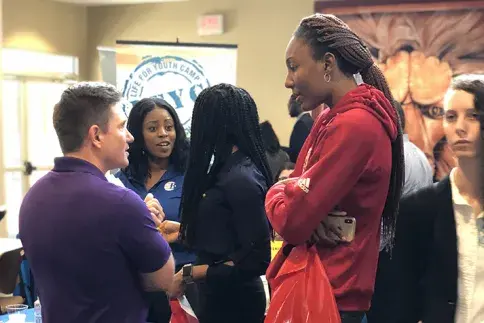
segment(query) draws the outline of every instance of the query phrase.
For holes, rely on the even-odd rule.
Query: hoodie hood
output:
[[[333,116],[352,109],[365,109],[373,115],[380,121],[390,138],[392,142],[397,138],[398,132],[398,126],[397,128],[398,121],[396,111],[389,101],[381,91],[367,84],[361,84],[356,88],[348,92],[328,113]]]

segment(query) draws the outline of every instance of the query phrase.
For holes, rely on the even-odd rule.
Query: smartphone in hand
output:
[[[332,228],[331,232],[332,231],[336,231],[340,234],[338,237],[335,233],[333,238],[338,241],[348,243],[353,241],[355,236],[356,228],[356,219],[353,217],[346,216],[346,212],[333,211],[323,222],[328,226]]]

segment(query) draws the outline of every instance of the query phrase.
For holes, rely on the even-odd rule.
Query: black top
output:
[[[294,126],[290,138],[290,143],[288,152],[292,163],[296,163],[299,153],[305,141],[309,134],[313,124],[313,120],[309,113],[305,113],[299,117]]]
[[[231,155],[217,176],[214,185],[206,191],[200,203],[196,221],[196,229],[193,247],[196,252],[199,264],[210,264],[207,274],[207,283],[213,282],[220,284],[241,282],[250,280],[264,274],[270,262],[270,231],[264,204],[267,189],[266,179],[249,158],[239,151]],[[234,262],[235,266],[226,266],[222,263],[230,260]]]
[[[387,308],[389,316],[393,317],[393,322],[406,323],[414,323],[420,321],[427,323],[453,323],[457,298],[458,258],[456,226],[454,216],[450,181],[448,177],[440,182],[419,191],[403,199],[400,205],[400,212],[398,216],[395,246],[391,263],[395,287],[389,289],[393,304]]]
[[[272,179],[276,181],[277,181],[276,175],[280,173],[286,163],[290,161],[290,159],[287,152],[286,152],[282,149],[280,149],[277,153],[273,154],[272,154],[267,151],[266,152],[266,157],[271,171]]]

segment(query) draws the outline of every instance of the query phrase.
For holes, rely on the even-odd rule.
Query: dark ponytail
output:
[[[387,250],[391,252],[393,245],[395,234],[395,230],[399,204],[402,192],[404,180],[404,165],[403,142],[403,131],[400,120],[399,113],[395,113],[398,119],[398,134],[391,147],[392,155],[392,167],[388,194],[383,213],[383,232],[384,238],[389,238],[391,243],[386,246]],[[365,83],[373,86],[383,92],[385,96],[392,104],[396,110],[396,103],[392,95],[387,82],[381,70],[376,64],[372,64],[370,68],[361,71],[362,78]]]

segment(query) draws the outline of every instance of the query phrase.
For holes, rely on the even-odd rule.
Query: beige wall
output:
[[[286,71],[284,59],[286,45],[291,35],[301,18],[313,12],[313,0],[191,0],[186,2],[146,5],[88,8],[88,54],[91,79],[100,79],[98,56],[96,50],[96,46],[114,46],[117,40],[174,41],[179,38],[180,42],[195,42],[237,44],[239,48],[238,52],[237,81],[238,85],[245,88],[254,96],[259,108],[261,121],[268,119],[274,126],[283,144],[287,144],[293,122],[287,115],[287,103],[290,93],[284,86]],[[196,32],[196,19],[200,14],[221,13],[225,14],[227,32],[222,36],[199,37]]]
[[[80,68],[81,78],[87,78],[89,61],[86,56],[87,50],[87,11],[86,7],[43,0],[3,0],[3,47],[23,49],[74,56],[78,57],[80,61]]]
[[[4,189],[5,185],[4,184],[5,180],[3,174],[0,177],[0,206],[2,206],[6,203],[5,198],[6,198]],[[3,7],[2,4],[3,0],[0,0],[0,49],[2,48],[3,44],[2,30],[3,24],[3,18],[2,11]],[[4,237],[7,236],[6,220],[2,220],[0,223],[0,237]],[[4,132],[0,131],[0,152],[3,152],[3,133]],[[2,120],[3,116],[3,111],[2,102],[0,102],[0,124],[3,124]],[[4,170],[4,165],[3,158],[0,158],[0,170]],[[1,55],[0,56],[0,76],[2,76],[2,67],[1,69],[2,64]],[[0,97],[2,97],[2,87],[0,84]]]
[[[313,0],[190,0],[186,2],[153,5],[115,6],[92,8],[54,2],[47,0],[0,0],[0,13],[3,9],[3,47],[25,49],[80,57],[80,65],[81,79],[101,79],[96,46],[114,46],[116,40],[174,41],[178,37],[181,42],[220,43],[239,45],[237,83],[248,90],[254,97],[259,107],[261,121],[268,119],[272,122],[283,144],[287,144],[293,121],[288,118],[286,105],[290,92],[284,88],[285,73],[284,51],[291,34],[302,17],[311,14],[313,10]],[[200,14],[221,13],[225,15],[227,32],[223,35],[202,38],[196,35],[196,19]],[[5,234],[5,220],[0,226],[0,236]],[[2,15],[0,14],[0,25],[2,25]]]
[[[83,7],[44,0],[0,0],[0,37],[3,31],[2,47],[22,49],[79,57],[81,78],[86,79],[88,74],[87,45],[87,9]],[[6,236],[6,220],[0,222],[0,237]],[[5,202],[3,189],[0,189],[0,205]],[[4,187],[3,174],[0,179],[0,188]],[[0,152],[3,141],[0,133]],[[0,122],[2,117],[0,108]]]
[[[239,45],[238,58],[237,84],[248,90],[254,97],[259,107],[261,120],[271,120],[283,144],[287,144],[293,121],[287,116],[286,107],[289,91],[283,87],[285,77],[284,50],[292,32],[301,18],[313,12],[313,0],[193,0],[160,4],[87,8],[75,5],[59,3],[46,0],[3,0],[3,11],[4,47],[19,48],[76,56],[80,58],[81,79],[100,80],[100,75],[97,46],[114,46],[116,40],[176,41],[177,36],[181,42],[197,42],[235,44]],[[196,19],[200,14],[224,13],[226,21],[226,34],[219,36],[199,37],[196,32]]]

